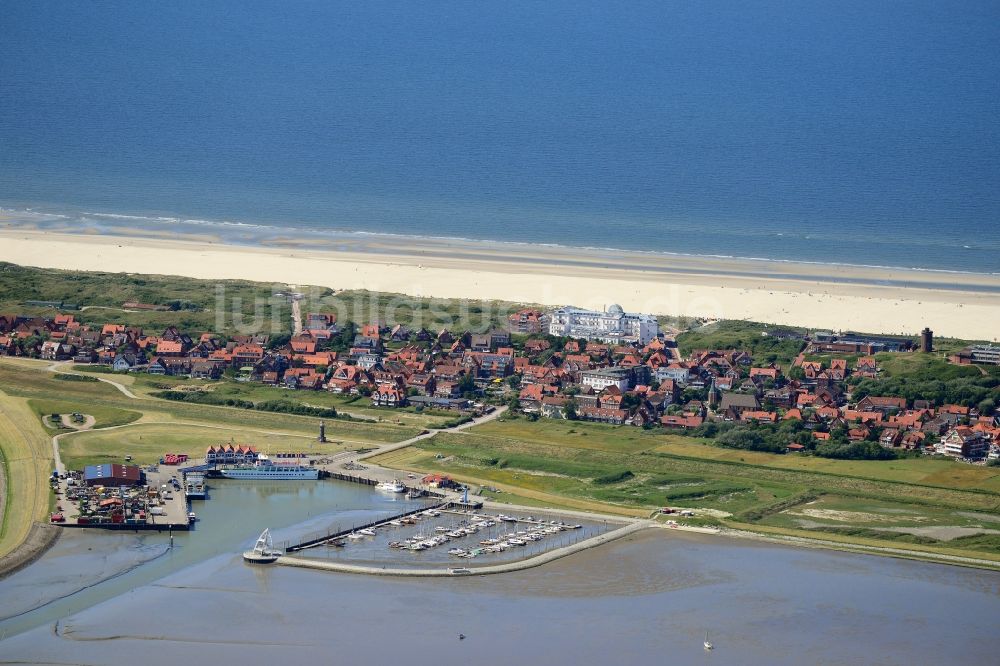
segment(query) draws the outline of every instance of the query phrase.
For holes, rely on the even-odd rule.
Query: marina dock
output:
[[[349,529],[333,532],[320,536],[310,536],[297,544],[285,546],[285,552],[296,552],[332,542],[345,537],[353,532],[363,529],[373,529],[384,526],[393,520],[398,520],[413,515],[419,514],[429,510],[441,509],[450,503],[442,502],[432,505],[428,505],[400,514],[370,522],[362,525],[353,526]]]
[[[619,528],[570,545],[548,551],[526,559],[494,565],[474,567],[406,568],[387,568],[357,565],[285,555],[278,558],[276,563],[280,565],[345,573],[408,577],[447,577],[477,575],[491,575],[530,569],[584,550],[615,541],[644,529],[657,526],[651,521],[643,520],[633,522]]]

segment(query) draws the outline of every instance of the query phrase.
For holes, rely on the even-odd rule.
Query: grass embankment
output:
[[[151,397],[162,390],[207,392],[211,394],[213,398],[239,400],[252,402],[289,401],[309,407],[324,409],[332,408],[343,414],[362,419],[423,428],[434,427],[455,415],[428,410],[418,413],[413,408],[403,409],[378,408],[370,406],[370,399],[360,396],[344,396],[322,391],[299,391],[257,384],[227,380],[213,381],[141,375],[132,375],[130,387],[136,394]]]
[[[1000,557],[1000,541],[987,531],[994,521],[1000,521],[1000,469],[970,466],[950,461],[923,458],[888,461],[845,461],[729,450],[716,447],[705,441],[657,432],[592,424],[517,419],[491,422],[460,434],[446,433],[374,459],[375,463],[416,471],[438,471],[472,483],[497,487],[503,491],[497,499],[520,497],[578,508],[642,515],[659,506],[678,506],[705,510],[721,524],[764,531],[778,530],[803,537],[865,539],[887,547],[938,548],[945,552],[967,551],[981,557]],[[840,501],[846,514],[823,514],[849,520],[799,520],[799,515],[810,502],[829,502]],[[912,531],[918,527],[961,528]],[[866,522],[867,513],[879,517]]]
[[[301,452],[310,457],[322,457],[353,447],[346,444],[318,443],[310,433],[272,432],[237,426],[223,426],[213,427],[206,424],[135,424],[128,428],[105,431],[96,430],[63,436],[60,442],[61,455],[65,464],[72,469],[79,469],[86,465],[119,462],[128,454],[136,464],[154,464],[166,452],[187,454],[191,457],[202,457],[208,446],[230,442],[255,445],[261,451]]]
[[[136,424],[108,432],[108,438],[124,437],[131,428],[139,428],[148,423],[184,424],[203,427],[203,437],[195,441],[182,435],[170,438],[169,433],[158,433],[159,450],[153,461],[165,452],[189,452],[184,446],[202,450],[209,445],[234,441],[278,451],[268,432],[303,436],[296,449],[300,450],[318,434],[319,418],[143,398],[132,400],[107,383],[73,382],[58,381],[44,364],[9,364],[6,359],[0,359],[0,382],[11,394],[30,399],[36,407],[34,414],[79,412],[96,416],[100,427],[128,422]],[[381,423],[327,419],[325,427],[331,450],[337,447],[358,448],[399,441],[415,436],[423,428],[418,425],[385,421]],[[135,455],[118,445],[108,451],[107,446],[111,439],[91,439],[87,436],[82,449],[74,449],[74,456],[81,459],[112,455]],[[72,435],[63,439],[70,442],[83,435]],[[41,422],[29,411],[33,422]],[[284,395],[298,397],[295,393],[288,391]],[[93,442],[93,448],[85,448],[87,442]]]
[[[63,400],[29,399],[28,404],[39,419],[54,414],[65,415],[75,413],[85,413],[96,418],[94,428],[103,428],[128,424],[140,419],[142,414],[136,411],[107,406],[96,405],[92,403],[86,403]]]
[[[2,500],[0,530],[0,557],[11,552],[26,539],[34,521],[46,521],[51,499],[51,493],[47,481],[53,466],[50,438],[43,430],[25,400],[0,392],[0,455],[3,459],[4,489]]]

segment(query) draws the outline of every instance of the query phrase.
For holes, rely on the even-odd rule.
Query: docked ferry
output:
[[[223,477],[231,479],[256,479],[279,480],[315,480],[319,478],[319,470],[315,468],[298,464],[273,463],[266,455],[258,455],[257,461],[250,465],[238,465],[221,468],[219,471]]]
[[[196,499],[206,499],[207,493],[204,474],[198,473],[189,473],[185,475],[185,492],[187,499],[191,500]]]

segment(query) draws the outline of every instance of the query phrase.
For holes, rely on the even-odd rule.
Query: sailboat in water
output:
[[[707,630],[706,629],[706,634],[705,639],[703,643],[705,651],[706,650],[712,650],[714,647],[712,643],[710,642],[709,638],[709,634]]]

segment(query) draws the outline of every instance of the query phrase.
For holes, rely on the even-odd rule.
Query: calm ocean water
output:
[[[554,243],[677,252],[992,272],[1000,271],[1000,8],[994,0],[812,3],[778,2],[602,2],[407,3],[269,2],[76,3],[11,0],[0,21],[0,206],[65,212],[72,219],[93,212],[259,223],[279,226]]]

